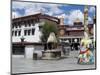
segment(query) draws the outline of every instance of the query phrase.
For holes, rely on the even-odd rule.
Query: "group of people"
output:
[[[78,43],[71,43],[70,47],[72,51],[75,50],[79,50],[80,44]]]

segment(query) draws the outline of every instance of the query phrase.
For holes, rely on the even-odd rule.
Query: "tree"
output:
[[[51,22],[45,22],[45,23],[42,28],[42,32],[41,41],[46,43],[50,33],[53,32],[54,32],[57,38],[58,30],[57,25],[55,23]]]
[[[51,22],[45,22],[45,24],[44,24],[42,29],[42,33],[41,40],[43,44],[44,42],[44,50],[48,49],[47,48],[47,41],[49,36],[51,32],[54,32],[57,38],[58,30],[57,25]]]

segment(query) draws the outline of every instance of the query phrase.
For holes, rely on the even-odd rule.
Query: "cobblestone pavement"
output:
[[[38,60],[26,59],[22,56],[12,56],[12,73],[25,73],[29,72],[27,73],[32,72],[39,72],[52,71],[67,70],[73,70],[77,69],[75,70],[80,69],[94,69],[95,68],[95,64],[91,65],[81,65],[77,64],[77,60],[78,52],[76,51],[72,51],[70,54],[70,56],[59,60]]]

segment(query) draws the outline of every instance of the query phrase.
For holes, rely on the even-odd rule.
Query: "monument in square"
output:
[[[91,45],[93,45],[92,41],[89,36],[88,23],[88,8],[89,7],[85,6],[84,11],[84,38],[81,40],[80,45],[80,52],[78,58],[78,64],[94,64],[94,59],[93,50],[91,50]]]
[[[47,40],[47,50],[42,51],[42,59],[60,59],[61,57],[61,50],[57,48],[57,44],[58,42],[54,32],[51,32]]]

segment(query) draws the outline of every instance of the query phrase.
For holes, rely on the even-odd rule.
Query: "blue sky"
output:
[[[44,14],[49,14],[47,15],[58,17],[58,18],[63,17],[64,19],[64,24],[69,25],[73,25],[73,23],[78,17],[79,20],[83,22],[84,18],[84,13],[83,15],[84,9],[84,5],[76,5],[62,4],[56,4],[42,3],[27,2],[19,2],[13,1],[12,4],[12,18],[17,18],[18,17],[30,15],[38,13],[40,13],[40,12]],[[94,22],[92,21],[93,17],[95,14],[95,6],[88,6],[89,11],[88,12],[89,18],[88,16],[89,23],[90,23]]]

